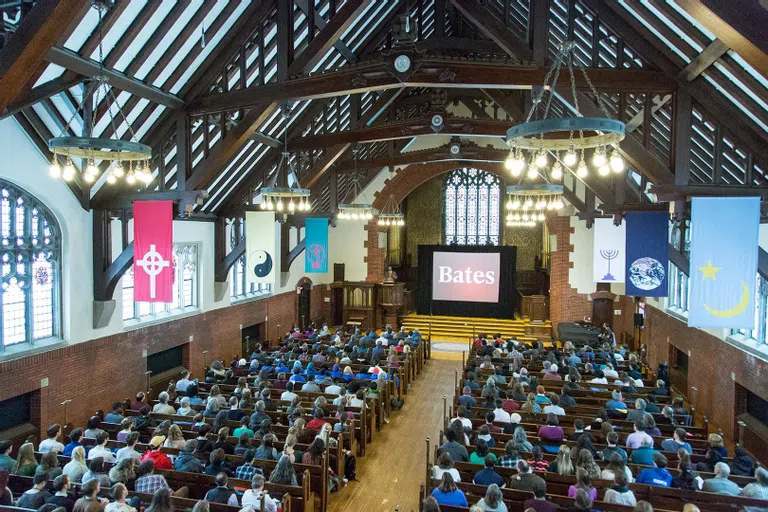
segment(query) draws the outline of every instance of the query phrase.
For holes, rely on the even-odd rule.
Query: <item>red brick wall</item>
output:
[[[570,242],[570,236],[573,231],[570,225],[570,217],[564,216],[551,216],[546,220],[550,235],[555,235],[557,242],[557,250],[551,252],[550,291],[550,318],[555,329],[558,323],[578,320],[582,320],[585,316],[592,317],[592,305],[586,294],[581,294],[569,285],[569,271],[573,265],[570,261],[570,254],[573,250],[573,246]]]
[[[647,359],[650,365],[655,369],[660,362],[668,362],[670,344],[679,350],[689,354],[688,385],[687,396],[691,398],[691,387],[697,387],[698,391],[695,400],[696,408],[733,440],[736,434],[733,427],[735,394],[734,380],[762,398],[768,400],[768,387],[765,382],[768,375],[768,363],[749,354],[702,330],[687,327],[686,323],[649,305],[646,309],[644,336],[648,349]]]
[[[285,332],[295,323],[297,300],[295,290],[275,296],[241,304],[61,348],[11,361],[0,363],[0,400],[40,389],[41,413],[38,426],[44,428],[51,423],[65,423],[64,407],[59,404],[66,400],[73,400],[69,405],[69,421],[80,426],[98,409],[108,409],[114,400],[131,397],[138,391],[146,388],[146,360],[142,354],[145,349],[149,355],[189,342],[189,366],[199,378],[205,365],[215,359],[229,361],[233,354],[239,354],[241,349],[240,325],[247,326],[267,320],[267,335],[273,340],[280,331]],[[312,316],[318,315],[316,300],[312,305]],[[48,386],[41,389],[41,379],[48,377]]]

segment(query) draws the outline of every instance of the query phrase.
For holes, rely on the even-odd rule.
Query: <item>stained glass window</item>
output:
[[[166,303],[134,302],[134,269],[132,265],[122,278],[122,295],[123,305],[122,310],[123,320],[149,321],[166,316],[174,315],[196,309],[198,305],[198,281],[197,262],[198,244],[174,244],[172,263],[174,278],[172,292],[172,302]]]
[[[60,231],[54,216],[41,202],[21,189],[0,178],[0,342],[0,352],[5,347],[21,343],[29,343],[59,335],[60,320],[59,307],[61,250]]]
[[[451,245],[500,245],[500,181],[497,176],[474,168],[463,168],[456,170],[449,174],[445,181],[445,206],[444,243]]]

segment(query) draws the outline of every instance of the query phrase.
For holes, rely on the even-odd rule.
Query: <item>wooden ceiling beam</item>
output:
[[[333,16],[329,24],[314,7],[312,8],[314,25],[320,32],[308,45],[292,64],[289,69],[289,74],[309,73],[332,47],[337,49],[349,63],[356,63],[358,59],[345,43],[340,38],[348,28],[370,4],[372,0],[356,0],[347,3],[338,11]],[[296,3],[307,16],[310,10],[307,0],[297,0]],[[311,32],[314,28],[308,27]]]
[[[104,68],[103,73],[115,87],[129,93],[175,110],[181,109],[184,105],[183,100],[156,87],[152,86],[112,69]],[[75,52],[62,47],[53,47],[48,52],[45,58],[50,62],[58,65],[85,76],[96,77],[102,72],[98,62],[82,57]]]
[[[359,65],[354,68],[343,68],[339,70],[267,85],[205,96],[190,104],[190,112],[195,113],[211,112],[246,107],[263,102],[266,97],[272,101],[317,99],[389,89],[408,87],[512,89],[529,89],[542,84],[549,68],[520,66],[499,63],[460,61],[430,58],[415,58],[413,65],[414,72],[402,79],[396,77],[390,65],[382,61]],[[672,92],[675,88],[674,81],[663,73],[641,69],[623,69],[597,68],[588,70],[589,76],[596,88],[612,92],[623,91],[650,91],[658,93]],[[576,75],[576,88],[589,88],[582,76]]]
[[[533,58],[533,53],[527,43],[507,29],[507,27],[482,4],[477,0],[450,0],[458,12],[475,26],[478,31],[493,41],[506,53],[511,57],[522,62],[531,62]]]
[[[74,74],[68,78],[63,75],[19,95],[9,104],[6,110],[0,117],[1,120],[6,117],[17,113],[43,100],[57,95],[82,82],[83,77],[77,74]]]
[[[83,9],[89,4],[84,0],[39,0],[22,20],[19,26],[7,43],[0,51],[0,112],[4,112],[11,101],[32,77],[43,62],[46,54],[68,30],[70,25],[82,15]]]

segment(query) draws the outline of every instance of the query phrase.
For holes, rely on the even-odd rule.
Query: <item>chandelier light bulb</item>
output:
[[[523,214],[522,216],[522,220],[524,221],[528,221],[529,217],[528,214]]]
[[[404,226],[405,224],[405,223],[404,219],[400,219],[398,222],[399,227],[400,226]]]
[[[282,200],[278,200],[277,202],[276,200],[276,210],[279,211],[283,211],[285,207],[283,202]]]
[[[563,170],[562,167],[559,162],[556,162],[553,167],[551,172],[551,176],[553,179],[558,180],[562,179],[563,174]]]
[[[512,155],[509,155],[505,160],[504,164],[506,169],[510,171],[512,171],[515,166],[516,160]]]
[[[592,163],[594,166],[599,168],[605,164],[607,160],[605,154],[605,149],[600,147],[596,149],[592,159]]]
[[[519,199],[515,199],[512,203],[512,209],[516,210],[520,208],[521,206],[521,202]]]
[[[114,167],[113,169],[113,173],[116,178],[119,178],[125,175],[125,172],[124,168],[122,164],[118,162]]]
[[[545,152],[543,150],[539,152],[535,158],[535,163],[538,168],[543,168],[547,166],[548,162],[547,156]]]
[[[93,183],[95,180],[95,175],[87,173],[84,176],[84,178],[85,182],[89,183]]]
[[[296,206],[292,199],[290,199],[288,205],[288,209],[290,212],[294,212],[296,208]]]
[[[368,212],[366,216],[367,221],[368,220],[372,220],[373,218],[373,214],[370,212]]]
[[[134,173],[132,169],[131,171],[129,171],[126,177],[126,179],[127,183],[132,185],[135,184],[136,180],[135,174]]]
[[[53,162],[49,167],[49,175],[53,178],[57,179],[61,177],[62,171],[61,167],[57,162]]]
[[[577,170],[577,175],[579,178],[583,178],[587,177],[588,173],[588,169],[585,160],[584,162],[583,154],[582,157],[578,165]]]
[[[622,173],[625,169],[625,164],[623,159],[619,153],[615,148],[612,152],[609,160],[611,169],[615,173]]]
[[[107,183],[111,184],[115,184],[117,180],[117,179],[114,174],[115,173],[110,172],[107,176]]]
[[[509,210],[514,209],[513,202],[510,198],[506,203],[506,209]]]
[[[535,180],[538,176],[538,170],[537,168],[532,166],[533,167],[530,167],[527,173],[527,178],[531,180]]]
[[[566,153],[563,158],[563,161],[567,166],[572,167],[577,161],[577,155],[573,148],[571,147]]]
[[[261,210],[265,210],[267,209],[267,205],[266,201],[262,200],[260,204],[260,208]]]
[[[529,198],[525,201],[524,206],[527,210],[528,209],[532,208],[534,203],[532,199]]]
[[[74,166],[70,160],[64,167],[62,172],[63,178],[66,181],[71,181],[74,177],[75,173],[75,169]]]
[[[86,168],[86,175],[90,175],[95,176],[98,174],[98,168],[92,160],[90,160]]]
[[[544,213],[539,213],[538,218],[539,221],[543,221],[545,220],[545,216]]]
[[[610,174],[611,169],[608,163],[604,163],[598,168],[598,172],[600,176],[606,176]]]

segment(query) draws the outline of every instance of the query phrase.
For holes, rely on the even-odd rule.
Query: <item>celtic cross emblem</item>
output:
[[[163,268],[168,267],[171,263],[168,261],[163,259],[161,254],[156,251],[156,244],[150,244],[150,249],[144,255],[141,260],[137,261],[136,264],[141,267],[149,275],[150,281],[150,297],[154,299],[156,296],[156,277],[162,272]]]

